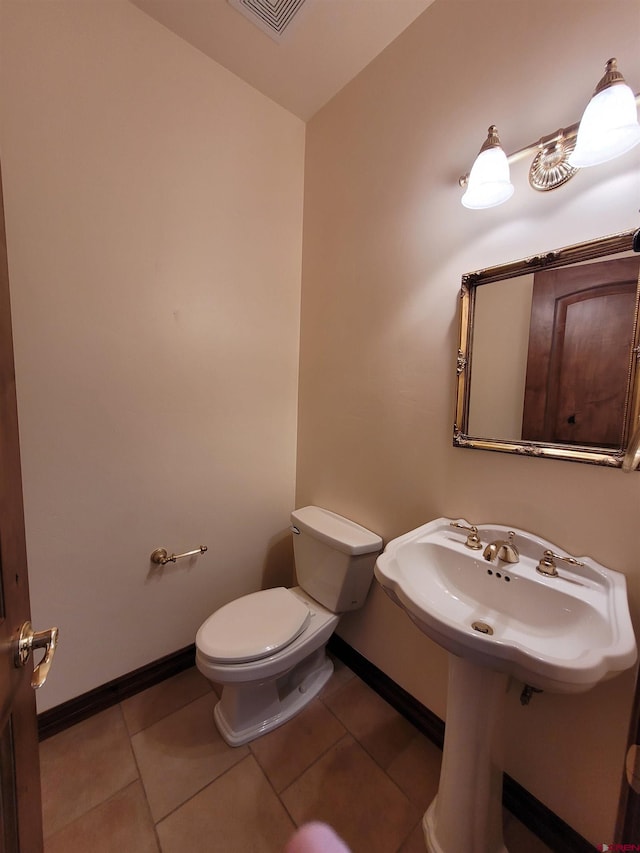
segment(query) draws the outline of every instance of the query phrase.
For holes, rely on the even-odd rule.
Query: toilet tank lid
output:
[[[296,510],[291,513],[291,520],[294,526],[320,540],[345,553],[355,555],[381,551],[383,543],[381,537],[371,531],[348,519],[328,510],[315,506],[307,506]]]

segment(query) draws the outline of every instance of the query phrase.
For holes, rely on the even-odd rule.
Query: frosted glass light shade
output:
[[[461,201],[464,206],[471,209],[481,209],[496,206],[508,200],[513,194],[514,188],[510,180],[509,165],[504,151],[499,147],[491,147],[480,152],[473,165],[467,181],[467,187]]]
[[[580,123],[576,146],[568,161],[572,167],[587,167],[606,162],[628,151],[640,142],[640,126],[638,122],[636,102],[634,92],[624,83],[616,83],[595,94],[587,106]]]

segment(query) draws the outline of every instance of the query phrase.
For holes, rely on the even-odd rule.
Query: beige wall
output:
[[[640,90],[640,5],[634,0],[517,0],[439,0],[308,124],[305,184],[297,504],[314,502],[355,519],[389,539],[437,516],[464,517],[476,523],[494,521],[532,530],[572,553],[587,554],[627,574],[634,620],[640,622],[640,569],[637,534],[640,505],[640,476],[569,462],[532,459],[451,447],[459,291],[461,273],[637,226],[640,149],[612,163],[582,172],[554,194],[537,194],[528,188],[525,162],[513,167],[516,194],[506,206],[474,212],[461,207],[457,177],[469,169],[491,123],[497,123],[505,148],[515,150],[578,119],[610,56],[617,56],[628,80]],[[506,771],[593,843],[612,840],[634,678],[631,671],[581,696],[538,695],[527,708],[518,704],[519,684],[509,693]],[[435,712],[445,716],[446,657],[375,587],[364,610],[344,618],[338,633]]]
[[[53,674],[38,696],[43,710],[193,642],[198,624],[217,607],[240,594],[291,578],[290,548],[286,534],[294,495],[304,139],[304,124],[126,2],[26,2],[10,0],[2,4],[1,136],[33,621],[38,628],[59,624],[62,634]],[[208,544],[207,555],[152,572],[148,556],[158,545],[178,553]]]
[[[476,288],[473,339],[473,359],[471,367],[471,389],[469,397],[469,425],[466,431],[471,436],[517,440],[522,439],[522,427],[525,393],[531,307],[533,291],[533,273],[504,281],[493,282]]]

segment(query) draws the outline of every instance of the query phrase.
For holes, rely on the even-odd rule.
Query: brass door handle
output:
[[[53,660],[58,641],[59,629],[55,627],[44,631],[34,632],[30,622],[26,621],[21,627],[14,656],[14,663],[17,668],[25,666],[33,650],[38,649],[45,649],[45,654],[41,661],[35,666],[31,680],[31,686],[36,690],[45,683]]]

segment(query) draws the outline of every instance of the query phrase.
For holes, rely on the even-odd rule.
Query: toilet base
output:
[[[298,713],[316,696],[332,675],[334,667],[323,646],[288,672],[272,681],[224,685],[221,698],[214,710],[215,723],[224,740],[231,746],[240,746],[282,725]]]

